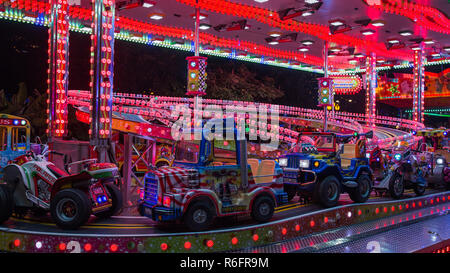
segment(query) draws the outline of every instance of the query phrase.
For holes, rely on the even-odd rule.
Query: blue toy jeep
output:
[[[288,194],[288,199],[291,200],[296,195],[307,197],[311,197],[314,201],[319,203],[326,207],[336,206],[338,202],[341,193],[347,192],[352,200],[359,203],[365,202],[369,198],[373,183],[373,176],[366,157],[365,156],[365,137],[372,137],[372,133],[357,135],[342,136],[327,132],[304,132],[299,135],[297,143],[293,148],[290,153],[279,159],[279,163],[284,172],[284,189]],[[337,141],[348,142],[354,137],[358,137],[355,144],[341,144],[338,149]]]

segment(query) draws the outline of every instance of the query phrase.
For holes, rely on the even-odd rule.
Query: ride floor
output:
[[[156,236],[164,234],[177,233],[186,233],[190,232],[181,224],[171,223],[164,224],[158,223],[146,217],[121,215],[113,217],[109,219],[97,219],[94,215],[89,219],[88,223],[77,230],[63,230],[57,227],[52,221],[49,215],[38,217],[31,214],[20,216],[15,215],[9,220],[0,226],[0,230],[13,232],[30,233],[53,235],[68,235],[122,237],[131,235],[136,236]],[[287,204],[276,208],[272,221],[277,221],[286,218],[323,210],[322,206],[312,203],[301,203],[296,196],[294,200]],[[216,231],[221,230],[233,229],[243,227],[250,227],[257,224],[248,216],[235,217],[217,218],[214,223],[212,229]],[[390,201],[393,199],[388,196],[377,196],[373,192],[367,203]],[[339,206],[349,205],[353,203],[349,198],[347,194],[343,194],[340,199]],[[404,195],[403,200],[417,196],[411,191],[407,191]],[[440,192],[439,190],[427,189],[425,195],[428,195]]]

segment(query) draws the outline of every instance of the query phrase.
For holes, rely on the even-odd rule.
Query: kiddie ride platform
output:
[[[180,225],[174,224],[162,226],[145,217],[119,216],[100,221],[93,216],[86,225],[75,231],[60,230],[47,218],[35,218],[28,216],[11,219],[0,226],[0,252],[80,253],[107,253],[192,252],[248,252],[252,253],[265,252],[389,252],[442,251],[447,251],[450,234],[450,192],[439,192],[428,190],[426,195],[416,198],[413,194],[406,194],[404,199],[394,201],[388,198],[373,196],[365,204],[352,204],[345,195],[341,198],[340,206],[328,209],[324,209],[312,204],[290,203],[277,209],[271,222],[257,225],[248,217],[241,218],[217,219],[214,229],[206,232],[188,232]],[[391,241],[380,246],[380,241],[391,233],[395,233],[398,242]],[[379,237],[366,243],[372,236]],[[409,228],[406,234],[401,228]],[[413,227],[422,224],[426,227]]]

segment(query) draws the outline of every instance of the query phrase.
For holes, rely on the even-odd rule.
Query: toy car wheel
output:
[[[52,218],[59,227],[63,229],[77,229],[82,225],[89,219],[91,212],[91,202],[86,194],[82,191],[78,189],[66,189],[62,190],[55,195],[51,202],[50,209]]]
[[[122,193],[121,192],[117,186],[113,184],[107,184],[105,186],[108,191],[110,196],[112,200],[112,205],[108,210],[99,212],[100,213],[94,214],[94,215],[99,218],[108,218],[114,215],[115,215],[122,209],[123,203]]]
[[[12,194],[9,188],[5,185],[0,185],[0,223],[2,223],[6,221],[11,217],[13,210],[14,206],[14,202]]]
[[[404,190],[404,185],[403,176],[402,176],[399,174],[395,174],[394,176],[389,183],[389,190],[391,197],[395,199],[399,199],[403,196]]]
[[[264,196],[257,197],[253,204],[252,208],[251,215],[254,220],[258,222],[265,222],[269,221],[272,217],[274,212],[274,207],[275,205],[273,199],[268,196],[264,195]]]
[[[213,218],[213,214],[211,210],[211,205],[206,202],[202,201],[198,201],[190,205],[185,214],[184,219],[185,224],[190,230],[195,231],[200,231],[208,229],[212,223]]]
[[[316,186],[315,191],[315,197],[314,199],[325,207],[333,207],[337,205],[340,197],[340,187],[338,179],[334,176],[328,176]]]
[[[417,196],[421,196],[425,193],[426,189],[426,187],[424,186],[419,185],[415,185],[414,187],[414,191]]]
[[[370,196],[371,188],[371,179],[366,175],[360,175],[357,182],[359,186],[355,188],[351,188],[348,193],[351,200],[357,203],[363,203],[367,201]]]

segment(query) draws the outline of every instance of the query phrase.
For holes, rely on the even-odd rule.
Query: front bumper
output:
[[[169,208],[161,206],[152,206],[148,204],[144,201],[140,201],[138,205],[138,210],[141,216],[145,216],[151,218],[152,220],[162,222],[173,221],[177,220],[181,218],[181,214],[178,209]]]
[[[299,168],[300,169],[285,169],[283,180],[284,185],[295,186],[301,192],[305,193],[312,192],[314,189],[315,184],[317,180],[317,176],[315,172],[311,170],[307,170]]]

